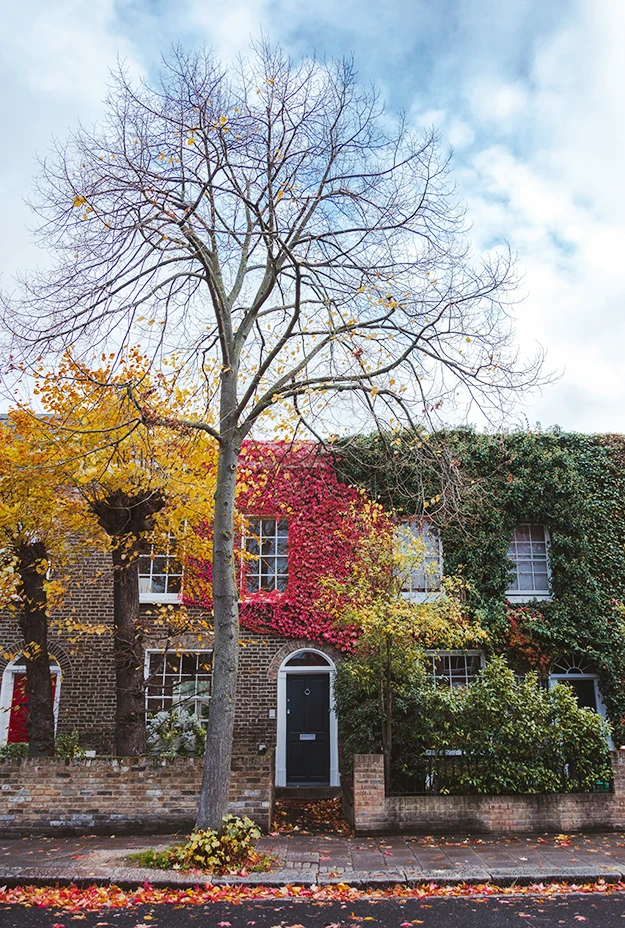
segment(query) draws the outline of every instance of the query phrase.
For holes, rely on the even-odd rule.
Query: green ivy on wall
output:
[[[365,488],[372,497],[400,516],[430,514],[442,536],[446,574],[463,576],[473,589],[466,608],[477,613],[490,634],[493,650],[506,655],[519,670],[531,668],[544,673],[557,657],[580,654],[595,667],[618,744],[625,742],[625,611],[620,603],[625,600],[625,436],[566,433],[556,429],[545,432],[517,432],[487,435],[464,429],[430,435],[429,443],[452,461],[458,475],[457,506],[445,506],[446,491],[430,472],[425,481],[407,437],[391,445],[375,436],[363,437],[345,453],[345,448],[337,447],[336,468],[341,479]],[[519,522],[543,523],[549,531],[553,601],[507,604],[505,593],[510,584],[509,540]],[[432,499],[432,506],[424,511],[422,499]]]

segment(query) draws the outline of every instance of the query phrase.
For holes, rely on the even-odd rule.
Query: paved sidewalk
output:
[[[332,884],[343,882],[358,886],[430,883],[491,882],[500,885],[554,881],[581,883],[602,879],[608,882],[625,881],[625,835],[615,833],[596,835],[506,837],[502,836],[456,837],[401,836],[366,838],[311,835],[275,835],[262,838],[257,848],[277,858],[271,873],[223,877],[139,868],[127,856],[146,847],[163,847],[180,840],[180,836],[101,837],[0,839],[0,884],[95,882],[134,886],[147,880],[154,885],[191,886],[207,882],[281,885],[289,883],[308,884]]]

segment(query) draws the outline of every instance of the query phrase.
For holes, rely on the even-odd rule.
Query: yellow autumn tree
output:
[[[55,371],[41,374],[35,392],[41,411],[33,418],[48,459],[57,469],[57,480],[73,490],[106,537],[113,564],[114,604],[114,646],[117,700],[115,746],[119,755],[136,755],[145,751],[145,720],[143,640],[145,630],[139,603],[138,559],[154,539],[166,538],[176,543],[179,560],[188,563],[212,558],[211,531],[217,452],[215,440],[203,430],[167,427],[168,421],[180,422],[190,411],[189,395],[163,373],[153,374],[139,350],[130,350],[112,374],[111,359],[102,356],[100,366],[79,364],[68,353]],[[165,609],[151,621],[175,622],[178,633],[184,627],[185,611],[182,605],[174,611]]]
[[[346,663],[346,672],[353,675],[364,674],[376,680],[381,724],[381,734],[386,776],[389,783],[393,743],[394,696],[397,682],[402,681],[411,670],[423,671],[423,659],[427,649],[463,649],[481,645],[489,638],[480,623],[468,615],[465,602],[468,587],[458,577],[437,578],[438,589],[421,600],[415,600],[407,591],[411,575],[418,573],[423,576],[434,570],[429,563],[426,536],[413,532],[407,524],[396,525],[378,504],[372,503],[363,509],[364,531],[354,550],[348,572],[344,578],[326,578],[322,580],[324,606],[337,621],[358,628],[359,636],[355,660]]]
[[[21,633],[26,674],[28,709],[29,756],[51,756],[54,752],[53,690],[49,667],[48,634],[50,617],[61,605],[66,586],[67,571],[76,543],[92,546],[101,543],[102,533],[82,498],[68,487],[64,473],[50,456],[50,448],[42,438],[39,421],[28,409],[12,409],[5,422],[0,423],[0,597],[14,617]]]

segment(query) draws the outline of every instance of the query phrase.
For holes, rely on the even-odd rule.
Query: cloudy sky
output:
[[[148,76],[158,68],[159,54],[173,42],[213,45],[226,59],[244,51],[261,29],[297,57],[315,52],[332,56],[353,53],[361,75],[378,83],[391,109],[405,108],[413,124],[439,127],[444,143],[454,149],[455,181],[469,207],[475,247],[486,248],[505,239],[518,254],[525,298],[518,308],[518,335],[523,350],[533,353],[537,342],[548,350],[548,368],[560,372],[560,380],[526,403],[527,422],[588,431],[625,431],[625,179],[625,117],[625,3],[621,0],[374,0],[117,0],[3,0],[0,36],[0,115],[3,143],[0,147],[0,270],[4,287],[10,288],[14,272],[46,260],[32,245],[28,227],[33,221],[22,199],[29,194],[37,154],[45,154],[51,136],[63,137],[80,119],[90,124],[101,112],[110,69],[119,54],[135,72]]]

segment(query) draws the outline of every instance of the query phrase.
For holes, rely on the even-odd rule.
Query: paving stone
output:
[[[369,886],[386,887],[392,886],[405,882],[405,874],[403,869],[380,869],[376,871],[365,871],[363,876],[360,881],[360,885],[365,884]]]
[[[542,882],[571,882],[580,883],[595,882],[602,879],[608,882],[618,882],[622,877],[622,870],[616,869],[599,867],[595,868],[587,866],[583,867],[554,867],[548,865],[544,868],[527,867],[491,868],[490,873],[491,881],[498,885],[509,885],[515,883],[523,884]]]
[[[477,867],[467,867],[459,870],[448,868],[439,868],[428,870],[405,870],[405,882],[409,885],[419,885],[433,883],[440,885],[456,885],[460,883],[474,884],[490,882],[490,875],[488,871]]]
[[[120,867],[110,872],[111,881],[123,888],[140,886],[147,881],[153,886],[158,888],[162,887],[173,886],[180,888],[192,888],[193,886],[210,884],[214,881],[212,875],[195,871],[191,872],[169,871],[157,870],[150,868],[128,868]]]
[[[317,884],[317,876],[316,871],[302,871],[285,869],[271,873],[255,874],[251,874],[245,878],[241,877],[235,877],[217,876],[213,878],[213,883],[217,885],[233,885],[262,884],[272,886],[280,886],[293,883],[297,884],[312,885]]]
[[[341,883],[345,883],[351,886],[358,886],[363,884],[370,878],[370,871],[351,870],[347,869],[338,874],[329,873],[329,874],[319,872],[319,885],[336,885]]]
[[[258,849],[277,858],[272,873],[251,874],[247,877],[217,877],[214,882],[282,885],[291,882],[307,885],[346,883],[359,886],[430,883],[453,884],[463,881],[475,883],[491,881],[498,883],[564,881],[581,883],[603,879],[610,881],[620,880],[625,872],[625,836],[618,834],[571,837],[571,847],[553,846],[553,835],[543,844],[537,844],[536,835],[513,840],[487,836],[469,844],[462,836],[455,841],[450,838],[429,839],[394,836],[346,838],[342,836],[266,836],[259,842]],[[212,882],[209,874],[160,871],[134,866],[127,857],[147,847],[165,848],[180,840],[180,836],[141,836],[137,837],[65,839],[4,839],[0,852],[0,884],[76,882],[80,885],[115,882],[134,887],[147,880],[154,885],[189,886]]]
[[[356,868],[359,869],[378,869],[381,865],[384,866],[386,858],[380,853],[373,851],[353,851],[351,857],[354,862],[358,861],[361,865],[367,865]]]

